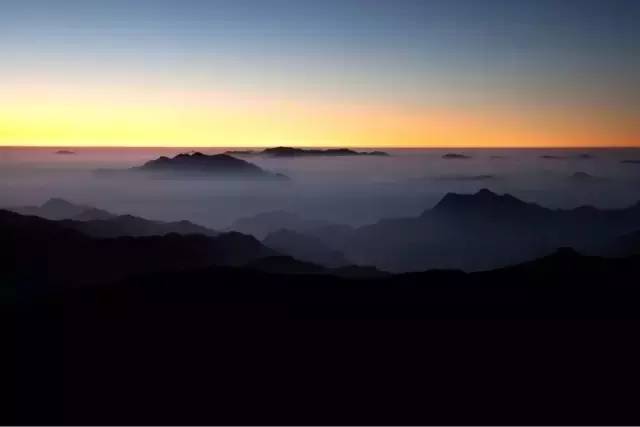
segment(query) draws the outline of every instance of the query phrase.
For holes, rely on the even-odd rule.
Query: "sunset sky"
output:
[[[640,146],[640,0],[323,0],[199,0],[57,1],[0,0],[0,145],[201,146],[437,146]]]

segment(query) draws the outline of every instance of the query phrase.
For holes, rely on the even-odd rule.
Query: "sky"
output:
[[[406,147],[503,147],[640,146],[640,0],[197,0],[83,0],[0,0],[0,146],[197,146],[246,147],[286,145],[301,146]]]

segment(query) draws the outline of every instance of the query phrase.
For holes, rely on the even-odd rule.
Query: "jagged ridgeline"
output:
[[[290,179],[285,175],[265,170],[254,164],[227,154],[206,155],[200,152],[182,153],[172,158],[163,156],[147,162],[140,166],[125,170],[107,170],[103,169],[96,171],[100,174],[111,174],[119,172],[131,172],[144,173],[159,177],[207,178],[243,180],[276,181],[286,181]]]
[[[388,153],[381,151],[357,151],[345,148],[325,149],[305,149],[290,147],[275,147],[273,148],[268,148],[261,151],[251,150],[238,150],[228,151],[224,154],[244,156],[253,155],[260,155],[274,157],[320,157],[324,156],[331,157],[360,156],[389,156]]]

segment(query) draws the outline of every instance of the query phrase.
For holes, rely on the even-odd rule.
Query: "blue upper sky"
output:
[[[216,87],[253,92],[286,94],[290,97],[388,103],[397,106],[443,105],[457,107],[485,104],[533,110],[537,106],[556,108],[582,106],[602,107],[629,115],[638,113],[640,76],[640,1],[636,0],[297,0],[83,0],[0,0],[0,52],[3,56],[0,78],[5,82],[21,80],[26,75],[49,80],[91,80],[95,83],[159,81],[170,87],[212,88]]]

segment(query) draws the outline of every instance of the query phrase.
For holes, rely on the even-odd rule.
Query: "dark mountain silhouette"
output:
[[[72,155],[77,154],[73,151],[69,150],[59,150],[55,152],[55,154],[60,155]]]
[[[437,180],[446,181],[482,181],[495,180],[497,177],[491,174],[486,174],[484,175],[444,175],[436,178]]]
[[[290,256],[271,256],[252,261],[244,266],[246,268],[268,273],[285,275],[294,274],[319,275],[328,275],[342,278],[362,280],[363,279],[377,279],[390,277],[390,274],[379,270],[374,267],[366,266],[346,265],[339,267],[331,268],[310,262],[302,261]]]
[[[184,153],[171,158],[163,156],[157,159],[150,161],[139,167],[133,168],[133,170],[145,172],[186,176],[199,176],[229,178],[271,180],[285,180],[289,179],[285,175],[268,172],[253,164],[226,154],[208,155],[198,152],[190,154]]]
[[[101,209],[95,208],[90,208],[85,210],[81,213],[72,217],[68,218],[77,221],[94,221],[115,219],[118,216],[106,211]]]
[[[280,210],[260,213],[253,216],[236,219],[229,229],[253,235],[263,240],[269,234],[283,229],[287,229],[298,232],[305,233],[310,232],[316,229],[321,229],[325,230],[326,227],[349,227],[347,226],[342,226],[325,221],[308,219],[294,213]]]
[[[472,195],[466,194],[447,193],[444,197],[432,210],[423,212],[423,217],[427,217],[436,214],[463,216],[504,217],[510,218],[516,216],[537,214],[545,210],[538,205],[524,202],[508,194],[500,195],[494,193],[487,189],[483,189]]]
[[[109,219],[117,216],[109,212],[86,205],[76,204],[60,198],[52,198],[40,206],[29,206],[9,208],[8,209],[21,214],[28,215],[33,215],[52,220],[71,219],[80,221]]]
[[[640,164],[640,159],[628,159],[630,160],[625,160],[621,161],[621,163],[626,164]]]
[[[584,153],[583,154],[579,154],[574,156],[564,155],[544,155],[540,156],[541,159],[552,160],[567,160],[571,159],[586,160],[594,158],[594,156],[590,154]]]
[[[273,148],[264,149],[260,154],[277,157],[289,157],[312,156],[388,156],[388,153],[380,151],[364,152],[360,152],[349,149],[342,148],[338,149],[326,149],[322,150],[316,149],[304,149],[288,147],[277,147]]]
[[[636,230],[616,237],[604,242],[599,242],[591,247],[585,249],[591,253],[595,253],[611,257],[625,257],[635,255],[640,255],[640,230]]]
[[[19,375],[17,424],[113,425],[150,424],[244,425],[377,424],[614,424],[638,420],[635,400],[615,386],[637,361],[632,339],[638,317],[640,259],[589,258],[565,249],[545,258],[500,270],[470,274],[454,271],[433,271],[375,279],[351,280],[313,272],[313,266],[298,263],[298,274],[274,274],[252,268],[215,267],[141,275],[103,286],[48,287],[49,275],[41,279],[49,292],[31,299],[20,296],[17,353]],[[264,270],[278,271],[283,260],[270,258],[253,264]],[[607,365],[606,375],[584,378],[586,366]],[[568,383],[559,390],[552,386],[560,376]],[[470,394],[460,389],[460,383],[472,388]],[[470,411],[458,411],[461,401]],[[487,383],[500,386],[490,392]],[[431,403],[425,412],[425,395]]]
[[[605,180],[600,177],[594,176],[585,172],[580,171],[573,174],[569,177],[570,181],[577,184],[588,184],[601,183]]]
[[[112,233],[113,229],[107,225],[106,229],[90,228],[93,222],[52,221],[32,216],[24,216],[12,212],[0,210],[0,232],[3,237],[1,251],[9,256],[3,260],[14,272],[29,276],[44,277],[61,282],[101,282],[117,280],[135,273],[179,270],[217,265],[242,265],[254,259],[278,254],[266,247],[253,237],[237,233],[225,233],[212,237],[199,234],[181,235],[176,233],[144,237],[124,237],[105,239],[93,239],[90,235],[104,236]],[[136,222],[135,228],[141,227],[136,218],[124,218]]]
[[[562,160],[570,158],[568,156],[550,155],[543,155],[539,157],[542,159],[551,160]]]
[[[285,229],[268,234],[262,241],[265,245],[281,253],[290,255],[299,260],[319,264],[326,267],[338,267],[345,266],[350,264],[343,254],[326,246],[321,240],[312,236]]]
[[[89,236],[103,238],[109,238],[127,236],[137,237],[144,236],[163,235],[172,233],[183,234],[201,234],[211,236],[217,235],[219,232],[185,221],[167,222],[150,220],[130,215],[117,215],[104,210],[85,205],[75,204],[59,198],[53,198],[39,207],[23,207],[13,208],[9,210],[25,215],[33,215],[52,220],[66,220],[59,223],[68,228],[79,231]]]
[[[230,150],[223,153],[224,154],[234,156],[250,155],[258,153],[256,152],[258,151],[253,150]]]
[[[227,151],[223,154],[243,156],[250,155],[264,155],[274,157],[291,157],[320,156],[332,156],[336,157],[347,156],[388,156],[389,154],[381,151],[359,152],[354,150],[341,148],[337,149],[304,149],[289,147],[277,147],[273,148],[268,148],[261,151],[249,150],[235,150]]]
[[[442,156],[443,159],[452,160],[458,160],[471,159],[472,157],[467,155],[456,153],[449,153]]]
[[[189,221],[163,222],[150,220],[130,215],[121,215],[115,217],[103,220],[78,221],[70,220],[61,221],[61,225],[81,232],[89,236],[100,238],[112,238],[126,236],[138,237],[147,236],[160,236],[173,233],[184,235],[196,234],[200,234],[208,236],[214,236],[219,234],[219,232],[200,226]]]
[[[270,172],[244,160],[236,158],[227,154],[220,154],[208,155],[198,152],[192,153],[183,153],[171,158],[164,156],[151,160],[140,166],[129,169],[98,169],[94,171],[97,176],[107,177],[124,173],[137,172],[144,172],[155,178],[165,179],[183,178],[224,179],[245,180],[286,181],[290,178],[283,174]]]
[[[373,265],[388,271],[417,271],[432,268],[459,268],[467,270],[488,269],[519,262],[542,255],[560,246],[571,246],[579,248],[592,248],[623,234],[640,228],[640,204],[621,210],[602,210],[591,207],[584,207],[568,210],[553,210],[522,201],[510,195],[498,195],[486,189],[472,195],[448,194],[432,209],[425,211],[420,217],[384,220],[372,225],[360,227],[341,244],[329,246],[343,252],[347,258],[358,264]]]
[[[15,411],[10,424],[25,425],[311,425],[405,425],[638,424],[636,397],[619,387],[621,378],[633,385],[638,354],[633,341],[640,316],[640,257],[613,259],[581,255],[570,248],[510,267],[476,273],[440,270],[389,276],[381,273],[371,278],[342,275],[368,271],[360,267],[329,269],[277,255],[252,237],[230,232],[216,237],[168,235],[162,237],[94,239],[51,220],[0,210],[0,299],[3,324],[8,324],[8,353],[15,354]],[[544,209],[497,195],[484,194],[481,201],[451,198],[439,209],[495,203],[514,207],[514,212]],[[614,216],[619,222],[629,214],[586,208],[571,211],[570,217]],[[380,241],[390,252],[397,249],[395,242]],[[600,376],[592,367],[605,365]],[[457,218],[456,227],[468,227]]]
[[[611,255],[623,256],[636,255],[640,255],[640,230],[630,233],[626,234],[617,239],[615,244],[616,248],[616,252]]]
[[[353,235],[355,230],[355,228],[351,226],[343,224],[325,224],[305,229],[302,233],[315,238],[321,241],[329,248],[335,250],[344,246]]]
[[[280,274],[327,274],[327,269],[320,265],[309,262],[301,261],[289,256],[275,256],[273,257],[266,257],[248,263],[245,267],[249,269],[261,271],[262,272]]]

